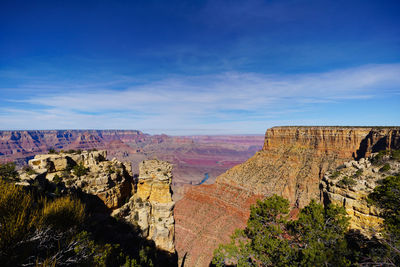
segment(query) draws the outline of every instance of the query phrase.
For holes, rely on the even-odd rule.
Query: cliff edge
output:
[[[320,182],[326,171],[335,168],[346,161],[365,157],[374,152],[386,149],[398,149],[400,145],[400,127],[316,127],[274,127],[267,130],[263,149],[245,162],[234,167],[218,177],[215,184],[208,186],[197,186],[190,188],[184,198],[177,202],[175,210],[176,226],[176,245],[178,253],[181,260],[185,254],[185,266],[208,266],[212,257],[212,253],[219,243],[227,242],[234,229],[244,227],[248,218],[249,206],[254,203],[256,199],[275,194],[285,197],[289,200],[293,208],[301,208],[308,204],[311,199],[321,199]]]

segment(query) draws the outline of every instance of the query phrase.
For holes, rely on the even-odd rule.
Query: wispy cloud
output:
[[[333,104],[398,95],[400,90],[400,64],[388,64],[386,65],[371,65],[322,73],[314,73],[290,75],[267,75],[255,73],[232,72],[214,75],[190,76],[176,76],[153,82],[144,83],[137,85],[127,77],[104,83],[86,81],[74,84],[47,83],[40,85],[47,89],[45,95],[39,89],[34,95],[10,99],[7,106],[0,109],[0,128],[113,128],[136,129],[163,129],[166,133],[173,129],[201,129],[205,132],[216,132],[212,129],[225,129],[226,133],[245,132],[251,133],[263,129],[272,121],[280,121],[282,116],[305,114],[300,120],[305,120],[316,104]],[[124,86],[119,90],[114,89],[116,85]],[[55,88],[53,95],[48,93],[51,88]],[[17,103],[19,107],[14,107],[12,103]],[[59,90],[64,86],[65,90]]]

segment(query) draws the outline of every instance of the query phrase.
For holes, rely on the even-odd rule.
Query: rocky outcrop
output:
[[[358,230],[363,234],[369,236],[372,234],[377,233],[383,223],[383,219],[379,216],[381,212],[375,206],[371,205],[367,202],[367,197],[378,184],[380,180],[384,179],[387,175],[397,175],[400,170],[400,161],[392,159],[387,155],[384,161],[373,164],[371,164],[371,159],[373,160],[376,155],[376,152],[367,158],[362,158],[358,161],[352,161],[348,162],[334,170],[326,172],[321,182],[321,190],[323,194],[323,202],[326,204],[332,203],[338,205],[343,206],[350,218],[350,228]],[[384,168],[385,165],[390,167]]]
[[[171,254],[175,254],[175,223],[173,213],[175,203],[172,199],[171,183],[172,179],[172,165],[168,162],[157,160],[150,160],[142,161],[139,166],[139,177],[134,179],[131,168],[130,163],[124,163],[114,159],[110,161],[106,160],[107,151],[86,151],[80,152],[37,155],[29,162],[29,170],[20,171],[21,184],[31,185],[38,179],[46,179],[58,184],[62,183],[67,189],[80,190],[88,194],[96,196],[103,201],[106,207],[111,211],[113,216],[118,217],[140,228],[143,237],[154,241],[156,247]]]
[[[113,215],[122,218],[131,223],[136,224],[140,227],[143,236],[154,241],[157,247],[171,253],[175,253],[175,231],[173,211],[175,204],[172,200],[171,184],[172,176],[172,165],[166,162],[157,160],[148,160],[142,162],[139,167],[139,177],[137,183],[137,189],[134,195],[130,198],[129,202],[118,210],[114,211]]]
[[[181,259],[186,253],[188,258],[192,257],[186,266],[208,266],[213,251],[219,243],[226,241],[232,233],[232,228],[222,224],[213,224],[208,218],[219,218],[227,215],[226,220],[237,222],[237,226],[244,226],[243,222],[247,221],[247,211],[250,203],[254,203],[254,198],[277,194],[289,199],[293,208],[301,208],[308,204],[311,199],[321,199],[320,182],[326,170],[335,168],[346,161],[367,156],[379,149],[400,147],[400,128],[346,127],[275,127],[267,130],[263,149],[245,162],[234,167],[216,178],[216,185],[210,186],[198,186],[189,190],[183,199],[177,202],[175,213],[177,218],[176,227],[176,245]],[[238,198],[249,204],[241,207],[245,210],[241,213],[230,213],[234,209]],[[223,205],[216,204],[217,202],[204,196],[213,194],[219,192]],[[212,237],[204,231],[197,231],[209,227],[214,227],[213,231],[220,233]],[[232,195],[223,196],[226,187],[238,193]],[[191,240],[187,238],[189,232],[197,237]],[[203,211],[204,206],[211,207],[207,212]],[[209,243],[210,238],[215,238],[215,242]],[[202,250],[202,256],[197,252]],[[205,244],[209,244],[206,248]]]
[[[78,188],[86,193],[98,196],[109,209],[115,209],[119,207],[130,197],[132,189],[132,173],[130,163],[123,163],[114,159],[110,161],[106,160],[107,153],[104,149],[103,151],[85,151],[78,153],[68,153],[50,154],[36,155],[33,159],[29,161],[29,165],[33,171],[43,176],[50,181],[63,182],[67,188]],[[76,166],[80,166],[84,171],[81,173],[76,173]],[[26,174],[22,174],[22,178],[26,180],[32,178]]]
[[[278,194],[288,199],[293,206],[301,208],[308,204],[311,199],[320,199],[319,183],[326,171],[334,168],[346,161],[367,156],[376,151],[389,148],[400,147],[400,128],[341,127],[275,127],[267,130],[263,149],[243,164],[237,165],[217,178],[217,183],[224,183],[237,186],[258,194],[265,195]]]

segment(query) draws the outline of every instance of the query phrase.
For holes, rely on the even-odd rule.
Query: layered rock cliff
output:
[[[319,187],[320,182],[325,172],[336,167],[346,161],[367,156],[371,153],[386,148],[393,148],[400,147],[400,128],[346,127],[275,127],[267,130],[263,149],[245,162],[234,167],[218,177],[214,186],[199,186],[190,189],[182,200],[177,203],[175,211],[176,217],[176,244],[179,257],[186,255],[186,266],[207,266],[218,243],[226,242],[234,228],[244,227],[248,217],[248,209],[257,197],[263,197],[277,194],[289,199],[293,208],[300,208],[306,206],[311,199],[320,199],[321,193]],[[231,210],[237,209],[237,198],[242,201],[242,213],[232,213]],[[223,218],[230,223],[222,224],[214,223],[217,218]],[[210,226],[218,235],[209,235],[205,229]],[[220,201],[216,201],[206,196],[216,196]],[[237,193],[225,195],[227,189]],[[195,238],[188,239],[189,235]],[[215,218],[210,222],[209,218]],[[203,207],[208,207],[205,211]],[[208,243],[208,247],[203,246]]]
[[[172,186],[174,190],[174,199],[180,199],[184,193],[183,184],[197,184],[204,179],[206,173],[209,178],[206,183],[213,183],[216,177],[235,165],[245,161],[263,146],[263,136],[182,136],[150,135],[134,130],[31,130],[29,131],[0,131],[0,163],[11,161],[23,165],[36,154],[46,153],[50,148],[67,151],[71,149],[77,149],[86,150],[95,148],[101,150],[107,150],[109,158],[116,158],[121,161],[131,161],[133,173],[138,173],[138,166],[141,161],[148,159],[156,158],[170,162],[174,165],[174,178]]]
[[[62,183],[65,188],[72,191],[77,190],[82,191],[87,194],[97,196],[114,216],[119,217],[140,228],[143,237],[154,241],[156,247],[169,253],[176,253],[174,244],[175,234],[173,211],[175,204],[172,200],[171,182],[172,178],[172,165],[167,162],[156,160],[149,160],[141,162],[139,167],[140,173],[138,178],[133,176],[130,163],[124,163],[114,159],[110,161],[106,160],[108,152],[104,151],[86,151],[80,152],[37,155],[29,162],[30,169],[20,171],[21,185],[28,185],[44,179],[51,181],[57,184]]]
[[[350,228],[358,230],[363,234],[369,236],[378,232],[384,220],[380,216],[380,210],[367,202],[367,197],[379,183],[384,178],[391,175],[398,175],[400,172],[400,157],[392,158],[388,152],[387,155],[373,153],[370,157],[362,158],[358,161],[354,161],[346,162],[335,170],[329,171],[325,174],[321,182],[321,188],[324,204],[332,203],[338,205],[343,206],[350,218]],[[378,156],[382,159],[377,160]]]
[[[175,253],[175,231],[173,211],[175,204],[172,199],[171,185],[172,175],[172,165],[166,162],[157,160],[148,160],[142,162],[139,167],[139,177],[137,183],[137,187],[136,191],[127,203],[122,207],[113,213],[114,216],[121,217],[133,224],[137,224],[140,228],[144,237],[154,241],[157,247],[171,253]]]

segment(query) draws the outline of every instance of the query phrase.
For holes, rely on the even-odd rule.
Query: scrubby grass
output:
[[[382,168],[381,167],[379,171],[382,172],[386,172],[390,170],[391,168],[389,164],[387,162]]]
[[[355,180],[352,178],[346,176],[342,178],[337,184],[340,186],[345,186],[349,187],[353,186],[357,184],[356,180]]]
[[[24,191],[22,187],[0,180],[0,250],[8,251],[16,243],[24,238],[31,231],[38,221],[38,213],[34,206],[34,200],[32,195]]]
[[[341,172],[340,171],[336,171],[332,173],[330,177],[331,179],[335,179],[340,176]]]
[[[41,213],[40,224],[46,226],[50,226],[61,229],[67,229],[76,225],[83,223],[85,216],[85,208],[83,204],[78,200],[68,196],[64,197],[58,198],[52,201],[45,200]]]
[[[393,150],[392,149],[391,154],[392,159],[400,161],[400,150]]]
[[[352,176],[355,178],[356,178],[360,177],[363,173],[363,169],[358,169],[354,175]]]

